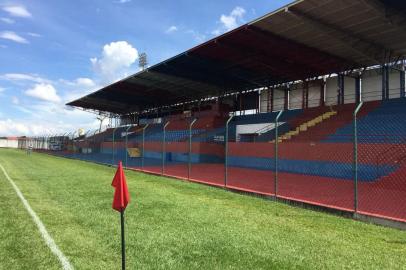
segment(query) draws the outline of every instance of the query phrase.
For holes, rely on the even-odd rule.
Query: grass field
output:
[[[132,200],[126,212],[128,269],[406,269],[406,232],[377,226],[314,211],[298,208],[245,195],[241,195],[202,185],[128,171],[127,178]],[[120,269],[120,253],[119,214],[111,209],[113,189],[110,185],[116,169],[85,162],[65,159],[35,153],[28,157],[23,151],[1,149],[0,162],[20,189],[64,254],[68,257],[75,269]],[[37,228],[5,176],[0,172],[0,269],[60,269],[59,262],[45,244]]]

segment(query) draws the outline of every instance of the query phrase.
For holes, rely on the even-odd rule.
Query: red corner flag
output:
[[[113,201],[112,208],[120,212],[124,211],[128,204],[130,200],[130,198],[126,182],[126,180],[123,169],[121,160],[120,162],[113,180],[112,185],[115,189],[114,197]]]

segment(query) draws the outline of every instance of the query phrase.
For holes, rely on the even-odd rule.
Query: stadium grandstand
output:
[[[35,149],[66,157],[113,165],[121,159],[127,168],[216,186],[345,211],[351,213],[406,223],[406,100],[405,95],[406,11],[404,1],[372,0],[339,1],[325,0],[315,1],[299,0],[173,57],[67,104],[71,106],[110,117],[112,125],[105,130],[75,132],[39,138],[27,138],[20,142],[20,147],[31,145]]]

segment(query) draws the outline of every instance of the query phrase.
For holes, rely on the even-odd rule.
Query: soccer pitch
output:
[[[126,171],[127,181],[132,200],[127,208],[126,215],[127,269],[354,269],[406,269],[406,232],[364,223],[332,215],[299,208],[250,196],[242,195],[203,185],[133,172]],[[34,153],[30,156],[19,150],[0,149],[0,162],[38,216],[57,245],[75,269],[120,269],[120,215],[111,208],[114,189],[110,185],[116,169],[95,164]],[[0,269],[61,269],[61,264],[46,244],[33,220],[4,174],[0,170]]]

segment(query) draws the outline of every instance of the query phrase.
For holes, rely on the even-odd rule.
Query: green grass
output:
[[[241,195],[202,185],[126,171],[132,201],[126,211],[128,269],[406,269],[406,232],[377,226],[314,211],[294,207],[249,196]],[[76,269],[120,269],[120,255],[119,214],[111,209],[113,189],[110,185],[115,169],[80,161],[70,160],[35,153],[28,157],[23,151],[2,149],[0,153],[0,162],[8,172],[45,225],[48,231]],[[0,174],[0,269],[60,269],[58,261],[46,246],[33,222],[3,174]]]

